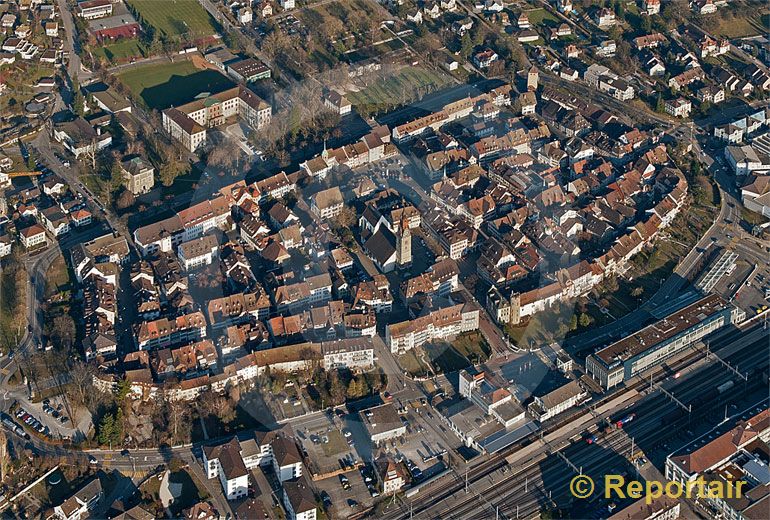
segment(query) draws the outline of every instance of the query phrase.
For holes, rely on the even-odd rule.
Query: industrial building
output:
[[[727,325],[737,323],[745,319],[745,313],[729,304],[719,296],[712,294],[654,323],[631,335],[610,345],[587,357],[586,362],[586,371],[607,390],[657,365],[713,332]]]

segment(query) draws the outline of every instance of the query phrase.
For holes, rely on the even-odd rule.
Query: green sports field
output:
[[[109,44],[102,47],[98,47],[94,49],[94,54],[104,57],[110,61],[115,62],[132,58],[140,58],[145,56],[145,50],[141,43],[136,39],[123,39],[113,44]]]
[[[397,103],[399,94],[403,92],[415,91],[420,88],[425,88],[431,91],[442,87],[450,83],[451,79],[447,76],[430,70],[416,67],[405,67],[381,82],[373,84],[358,92],[348,92],[346,95],[353,105],[372,105],[376,107],[386,107]]]
[[[187,35],[194,38],[212,35],[216,32],[216,23],[197,0],[127,0],[128,4],[138,15],[141,21],[152,26],[158,31],[168,37],[172,38],[183,35]]]
[[[119,79],[129,88],[136,98],[141,99],[148,108],[161,110],[173,106],[178,106],[193,100],[197,95],[203,92],[217,93],[232,87],[235,84],[214,69],[199,69],[191,61],[181,61],[174,63],[163,63],[132,68],[118,75]]]

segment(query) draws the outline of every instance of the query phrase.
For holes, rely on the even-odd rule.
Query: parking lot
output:
[[[39,402],[20,401],[15,411],[10,414],[19,424],[23,424],[26,429],[33,430],[39,434],[48,436],[54,439],[67,439],[78,440],[83,434],[91,429],[91,416],[87,409],[81,408],[74,410],[75,417],[70,417],[68,410],[61,396],[55,396]],[[33,425],[35,423],[26,423],[26,418],[16,416],[20,409],[34,419],[41,426]],[[44,427],[42,432],[40,426]]]
[[[71,426],[71,422],[65,411],[62,403],[53,402],[49,399],[45,399],[43,403],[27,405],[24,407],[20,406],[13,415],[17,421],[28,429],[48,437],[58,437],[59,433],[59,426]]]
[[[438,415],[428,406],[426,398],[413,396],[407,399],[394,398],[392,402],[398,413],[399,420],[406,430],[404,435],[381,442],[378,446],[373,446],[367,430],[358,413],[345,413],[341,410],[316,416],[313,420],[305,422],[302,428],[295,431],[310,461],[311,471],[315,474],[340,470],[345,472],[316,482],[318,489],[328,494],[335,512],[340,517],[349,516],[359,509],[367,507],[379,497],[372,461],[385,452],[395,460],[404,462],[410,472],[413,483],[418,483],[444,470],[447,457],[457,455],[448,453],[460,445],[459,439],[441,425]]]
[[[344,468],[351,469],[357,464],[361,462],[361,457],[357,450],[350,430],[346,426],[345,422],[340,415],[335,414],[331,416],[324,414],[325,419],[319,424],[315,424],[303,431],[296,432],[302,446],[312,462],[311,472],[315,474],[327,474]]]

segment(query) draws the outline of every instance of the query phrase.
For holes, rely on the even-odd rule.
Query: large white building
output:
[[[337,186],[318,192],[311,197],[311,209],[317,216],[323,220],[333,218],[340,214],[344,206],[344,202],[343,195]]]
[[[92,480],[69,498],[59,505],[54,508],[54,517],[60,520],[78,520],[89,517],[89,512],[93,510],[98,504],[104,494],[101,483],[98,477]]]
[[[406,434],[406,426],[401,420],[393,404],[387,403],[382,405],[378,406],[359,412],[360,419],[365,428],[373,445],[402,436]]]
[[[308,480],[304,476],[283,483],[283,502],[288,520],[316,520],[317,516],[317,509],[315,501],[315,497]]]
[[[230,118],[237,117],[257,131],[270,123],[272,107],[243,85],[234,88],[194,101],[176,108],[171,108],[163,111],[163,128],[183,144],[189,151],[194,151],[199,147],[206,144],[206,129],[222,125]]]
[[[77,3],[76,12],[79,17],[89,20],[110,16],[113,12],[113,4],[112,0],[86,0]]]
[[[248,470],[241,455],[240,443],[236,437],[221,445],[203,447],[203,462],[209,479],[219,478],[227,500],[237,500],[246,496],[248,492],[249,478]]]
[[[439,339],[450,339],[461,333],[476,330],[479,326],[479,309],[466,303],[460,303],[441,308],[430,310],[425,314],[410,320],[386,325],[386,342],[392,353],[401,353],[428,342]]]
[[[207,234],[196,239],[180,244],[177,251],[178,257],[183,268],[187,271],[195,269],[199,267],[211,264],[218,254],[218,242],[217,237],[211,234]]]
[[[197,341],[206,337],[206,320],[201,312],[197,311],[189,314],[179,316],[175,318],[161,318],[157,320],[143,322],[137,327],[136,338],[137,345],[140,350],[152,350],[189,342]]]
[[[144,256],[160,251],[170,252],[181,243],[190,241],[201,236],[210,230],[216,228],[223,229],[231,214],[231,208],[224,196],[218,196],[210,200],[206,200],[189,207],[166,219],[139,228],[134,231],[134,240]]]
[[[711,333],[725,326],[742,321],[746,317],[743,311],[727,303],[719,295],[711,294],[657,322],[588,356],[586,360],[586,372],[604,387],[608,389],[618,385],[647,370],[656,366]]]
[[[525,411],[513,397],[511,391],[494,382],[486,372],[469,369],[460,371],[459,384],[459,394],[470,401],[485,413],[495,418],[503,427],[508,428],[525,419]]]
[[[321,345],[321,352],[325,369],[329,370],[342,367],[352,369],[364,369],[374,366],[374,347],[371,337],[359,337],[322,342]]]
[[[302,458],[294,439],[283,431],[255,431],[253,436],[240,440],[237,436],[223,443],[203,447],[203,465],[208,479],[218,478],[228,500],[237,500],[245,497],[248,492],[250,471],[260,467],[271,467],[281,483],[285,484],[303,477]]]
[[[744,146],[727,146],[725,149],[725,157],[736,175],[742,177],[752,173],[762,173],[770,171],[770,157],[764,153],[760,152],[753,146],[746,145]]]

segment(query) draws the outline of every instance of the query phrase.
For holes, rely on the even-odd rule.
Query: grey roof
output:
[[[396,252],[396,237],[386,226],[380,226],[377,232],[373,235],[364,243],[364,247],[375,260],[382,265]]]
[[[316,507],[315,498],[312,490],[309,485],[309,483],[305,477],[303,476],[296,479],[285,481],[283,484],[285,494],[295,514],[311,510]]]

